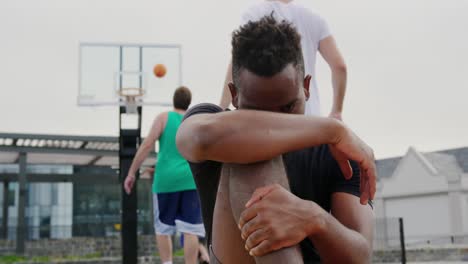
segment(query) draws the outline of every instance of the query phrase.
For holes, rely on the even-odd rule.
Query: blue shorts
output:
[[[182,233],[194,234],[200,237],[205,237],[205,232],[202,220],[201,209],[198,195],[196,190],[195,190],[153,194],[154,220],[154,226],[156,234],[165,235],[173,235],[176,230]]]

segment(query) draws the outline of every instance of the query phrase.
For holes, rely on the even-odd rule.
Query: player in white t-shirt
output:
[[[291,0],[267,0],[252,6],[244,12],[241,18],[241,26],[250,21],[256,21],[267,15],[272,14],[279,21],[285,20],[290,22],[294,25],[301,36],[301,45],[304,59],[305,69],[305,74],[312,75],[312,81],[310,89],[310,97],[306,105],[305,115],[320,115],[320,102],[315,75],[316,55],[318,50],[329,66],[332,73],[332,83],[334,92],[333,101],[333,106],[328,116],[342,120],[342,114],[343,104],[346,88],[347,71],[346,65],[325,20],[315,13]],[[232,67],[230,62],[227,73],[220,105],[223,108],[227,108],[230,104],[232,99],[228,87],[228,83],[232,82]]]

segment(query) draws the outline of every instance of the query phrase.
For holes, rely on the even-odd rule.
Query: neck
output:
[[[181,114],[185,114],[186,110],[175,108],[174,107],[173,111],[178,113]]]

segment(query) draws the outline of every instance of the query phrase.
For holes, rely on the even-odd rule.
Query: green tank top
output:
[[[161,193],[174,192],[186,190],[192,190],[196,189],[193,177],[188,163],[181,155],[177,149],[175,141],[176,134],[184,115],[172,111],[168,113],[166,125],[159,139],[159,152],[157,156],[157,160],[152,189],[154,193]]]

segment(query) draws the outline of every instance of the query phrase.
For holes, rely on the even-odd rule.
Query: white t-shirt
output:
[[[278,1],[264,1],[254,5],[247,9],[243,14],[241,18],[241,26],[250,21],[255,21],[259,20],[263,17],[272,13],[276,20],[280,21],[285,20],[292,23],[296,28],[301,37],[301,45],[304,59],[305,73],[312,75],[312,80],[310,90],[310,97],[306,104],[305,115],[320,115],[320,104],[315,73],[316,56],[319,46],[319,42],[325,38],[331,35],[326,21],[321,17],[308,9],[293,2],[285,3]]]

